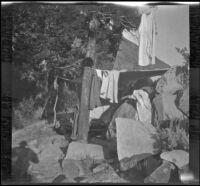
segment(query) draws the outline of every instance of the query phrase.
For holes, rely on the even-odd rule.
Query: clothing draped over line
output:
[[[97,74],[97,71],[94,69],[92,69],[92,72],[91,85],[89,99],[89,110],[92,110],[97,107],[101,106],[100,95],[100,91],[101,83],[100,79]]]
[[[111,71],[103,71],[102,83],[100,97],[104,99],[108,99],[111,103],[118,103],[118,81],[120,72],[115,70]]]
[[[121,70],[121,71],[114,70],[110,71],[106,70],[92,69],[92,76],[90,89],[89,100],[89,110],[92,110],[97,107],[102,106],[102,102],[101,99],[107,100],[111,103],[118,103],[120,98],[125,95],[123,95],[123,90],[127,89],[127,85],[131,83],[137,82],[137,80],[163,74],[166,70],[145,71],[139,71],[135,72],[125,71]]]
[[[138,64],[141,66],[146,66],[151,64],[155,64],[155,26],[154,15],[153,11],[149,14],[142,14],[141,21],[138,31],[139,31],[139,59]]]
[[[107,100],[111,103],[118,103],[118,81],[120,72],[118,71],[111,71],[96,69],[97,70],[91,69],[93,70],[93,74],[92,76],[90,92],[89,105],[90,115],[90,119],[95,118],[99,118],[103,112],[109,108],[109,105],[105,105],[101,102],[104,102],[100,99],[102,98]]]
[[[139,90],[134,90],[133,93],[133,99],[135,98],[137,101],[136,108],[137,106],[138,119],[143,123],[147,125],[151,125],[152,119],[152,108],[148,93],[141,89]]]

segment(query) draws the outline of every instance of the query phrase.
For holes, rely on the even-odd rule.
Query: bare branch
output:
[[[83,59],[81,59],[77,61],[72,64],[62,67],[56,67],[54,68],[60,69],[64,69],[69,68],[81,62],[82,62]]]
[[[53,123],[55,127],[56,125],[57,120],[56,113],[56,107],[58,99],[58,89],[57,87],[56,94],[56,100],[55,101],[53,111],[54,109],[54,122]],[[57,75],[55,80],[57,81]]]
[[[67,81],[71,81],[73,80],[69,79],[58,76],[57,78]]]

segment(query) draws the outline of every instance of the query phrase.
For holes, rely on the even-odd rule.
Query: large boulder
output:
[[[179,102],[179,106],[178,106],[181,111],[186,115],[189,116],[189,86],[183,90],[183,93],[181,97],[180,98]]]
[[[160,155],[161,159],[162,159],[175,164],[179,169],[181,169],[189,164],[189,153],[185,151],[181,150],[174,150],[170,151],[164,152]]]
[[[177,97],[176,94],[173,94],[169,92],[163,92],[160,94],[155,96],[155,97],[152,102],[154,109],[154,114],[153,121],[155,125],[159,125],[157,124],[161,122],[161,121],[178,120],[180,121],[186,119],[186,117],[177,107],[175,103],[176,97]]]
[[[79,177],[83,177],[85,175],[84,166],[83,168],[83,163],[80,161],[79,160],[65,159],[63,162],[63,176],[64,174],[66,178],[71,182],[75,182],[75,178]]]
[[[155,128],[152,126],[147,127],[147,125],[145,125],[139,121],[137,121],[129,119],[121,118],[117,118],[116,120],[117,134],[117,150],[118,158],[121,163],[121,165],[120,163],[121,169],[126,170],[135,166],[137,162],[153,155],[158,153],[160,151],[160,147],[156,137],[157,135]]]
[[[165,183],[165,184],[169,182],[171,174],[171,170],[173,169],[173,165],[170,164],[172,163],[165,161],[164,160],[161,166],[160,166],[147,177],[144,179],[144,183]]]
[[[83,183],[98,183],[96,184],[101,183],[128,183],[128,181],[120,177],[115,171],[112,166],[108,164],[105,164],[100,166],[101,171],[98,171],[94,173],[94,172],[90,175],[88,175],[88,177],[82,181],[80,182]],[[102,170],[104,166],[104,168],[106,169]],[[99,167],[98,168],[99,170]]]
[[[38,153],[39,163],[37,164],[31,164],[31,166],[29,169],[30,174],[35,176],[34,177],[36,178],[37,182],[46,183],[52,182],[56,176],[62,173],[61,164],[60,160],[64,157],[63,153],[59,147],[53,144],[51,138],[50,138],[47,143],[40,146],[40,153]]]
[[[137,115],[137,111],[136,110],[133,106],[133,105],[126,102],[124,102],[124,103],[120,105],[120,106],[115,112],[113,115],[112,119],[109,125],[107,134],[107,138],[114,139],[116,139],[116,123],[115,119],[118,118],[123,118],[136,119],[136,118],[138,119]]]
[[[84,160],[88,158],[92,159],[93,160],[103,160],[104,158],[103,147],[99,145],[93,144],[89,144],[77,142],[71,142],[69,145],[66,157],[65,158],[65,159],[80,160]]]
[[[158,81],[156,85],[156,91],[159,93],[165,92],[169,92],[173,94],[178,91],[183,89],[186,84],[188,81],[189,76],[188,75],[187,69],[183,66],[175,66],[171,68],[158,80]]]

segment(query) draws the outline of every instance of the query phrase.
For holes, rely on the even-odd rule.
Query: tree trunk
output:
[[[99,27],[99,23],[97,19],[95,18],[94,18],[90,21],[89,26],[89,37],[88,41],[87,50],[86,57],[90,57],[94,62],[94,69],[96,66],[96,34],[97,30]]]
[[[94,69],[96,66],[96,37],[94,36],[95,37],[91,36],[93,37],[89,37],[88,45],[87,46],[87,50],[86,57],[90,57],[94,62]]]

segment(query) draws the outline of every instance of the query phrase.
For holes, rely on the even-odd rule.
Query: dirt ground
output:
[[[128,181],[120,177],[115,171],[112,166],[108,164],[106,169],[96,173],[93,173],[90,166],[89,168],[85,161],[83,167],[85,173],[84,176],[80,177],[77,168],[73,162],[67,164],[67,168],[65,168],[64,172],[60,171],[56,171],[52,172],[52,169],[56,170],[60,168],[58,157],[55,157],[55,164],[54,164],[46,159],[46,161],[42,158],[45,163],[40,166],[39,170],[34,170],[34,163],[30,163],[27,169],[27,174],[25,174],[20,178],[13,180],[13,183],[37,183],[41,182],[44,183],[48,182],[59,183],[67,183],[71,182],[80,183],[80,182],[87,183],[95,183],[102,182],[111,183],[116,182],[114,183],[128,182]],[[51,139],[55,136],[59,136],[51,129],[45,126],[45,122],[42,121],[37,123],[30,125],[23,129],[13,132],[12,137],[12,149],[17,148],[22,141],[26,141],[27,144],[31,143],[37,140],[37,149],[42,149],[46,148],[49,144],[49,139]],[[107,156],[109,156],[109,152],[108,153],[106,149]],[[105,148],[109,149],[109,145]],[[95,141],[96,144],[99,141]],[[45,170],[45,175],[43,174]],[[64,174],[67,172],[67,175]],[[55,172],[55,176],[54,173]]]
[[[44,121],[43,121],[30,125],[23,129],[13,132],[12,137],[12,149],[13,151],[19,148],[19,144],[23,144],[22,142],[27,142],[24,144],[31,144],[30,150],[38,157],[38,161],[33,159],[27,159],[27,162],[24,161],[28,155],[22,150],[23,153],[21,155],[23,160],[13,170],[17,170],[18,175],[20,171],[22,172],[21,176],[17,176],[10,184],[27,183],[91,183],[126,183],[139,184],[144,183],[144,179],[148,174],[154,170],[159,166],[157,160],[154,158],[149,159],[149,167],[146,169],[143,168],[139,170],[137,167],[124,172],[119,172],[119,165],[117,161],[117,156],[116,147],[113,142],[106,141],[94,138],[90,140],[90,143],[102,145],[104,153],[105,160],[103,162],[95,163],[89,160],[85,160],[81,162],[84,174],[80,176],[80,170],[77,166],[76,162],[69,160],[66,161],[63,156],[63,152],[57,144],[61,144],[62,143],[52,144],[54,139],[61,140],[63,136],[59,136],[51,129],[46,126]],[[102,164],[106,166],[99,171],[93,172],[94,169]],[[14,154],[13,155],[12,159],[15,159]]]

